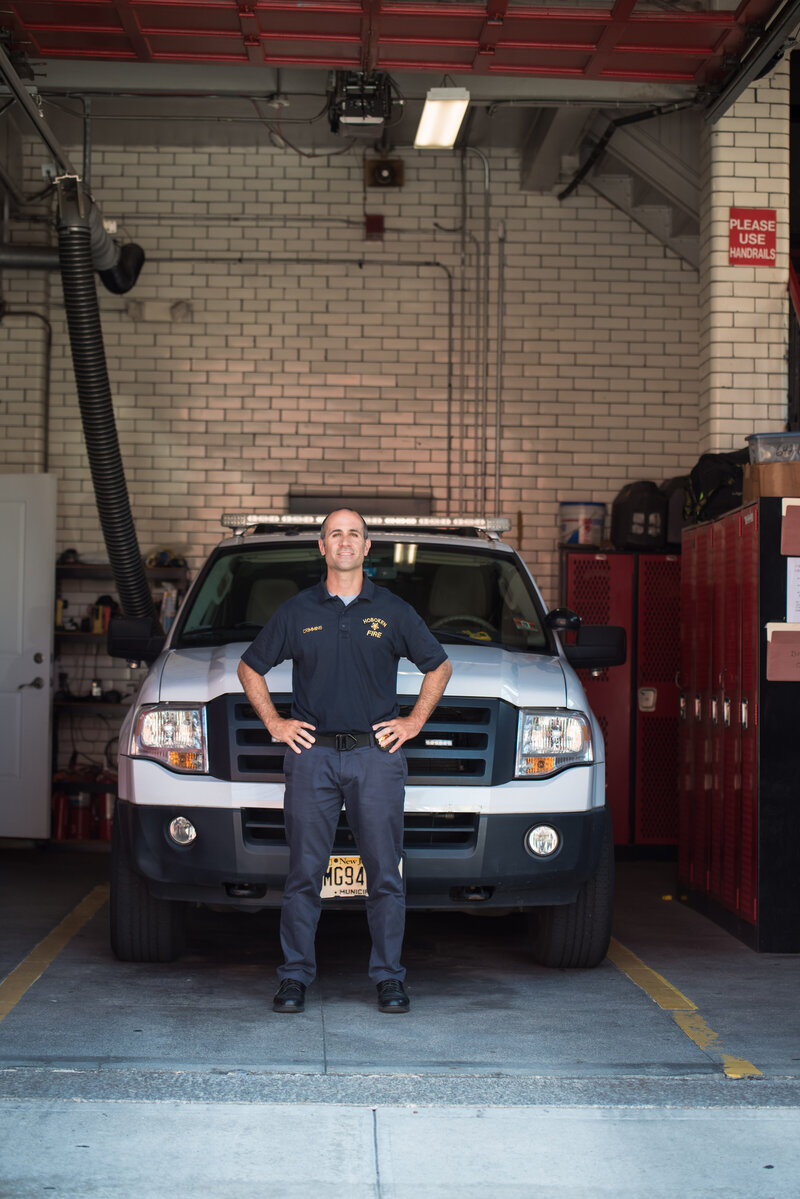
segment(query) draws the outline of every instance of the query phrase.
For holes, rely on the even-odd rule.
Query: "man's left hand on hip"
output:
[[[392,753],[401,747],[403,743],[414,738],[420,732],[422,725],[411,717],[397,717],[391,720],[372,725],[378,745]]]

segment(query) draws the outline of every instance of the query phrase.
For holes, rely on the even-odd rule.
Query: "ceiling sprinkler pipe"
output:
[[[155,623],[155,611],[143,565],[132,515],[117,435],[93,270],[91,236],[91,202],[77,179],[64,179],[58,182],[58,246],[64,299],[82,423],[100,522],[123,613],[131,617],[148,617]]]

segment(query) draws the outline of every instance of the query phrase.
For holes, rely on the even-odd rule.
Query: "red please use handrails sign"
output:
[[[734,208],[729,209],[729,265],[776,266],[777,221],[776,210],[768,209]]]

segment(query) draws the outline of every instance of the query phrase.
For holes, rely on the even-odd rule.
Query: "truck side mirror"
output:
[[[619,626],[582,626],[579,630],[576,643],[563,646],[565,657],[574,668],[596,670],[624,664],[626,659],[626,630]]]
[[[150,617],[133,617],[117,616],[110,619],[107,640],[107,651],[110,657],[124,658],[129,661],[152,663],[162,650],[166,637],[160,627]]]

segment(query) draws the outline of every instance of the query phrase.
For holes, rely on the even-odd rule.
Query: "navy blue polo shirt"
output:
[[[370,731],[375,723],[395,717],[399,711],[396,696],[398,660],[406,656],[423,674],[434,670],[447,659],[442,647],[413,608],[391,592],[364,578],[361,593],[348,605],[328,592],[325,580],[289,599],[278,609],[245,652],[241,660],[262,675],[287,658],[293,662],[293,717],[310,723],[321,733]]]

